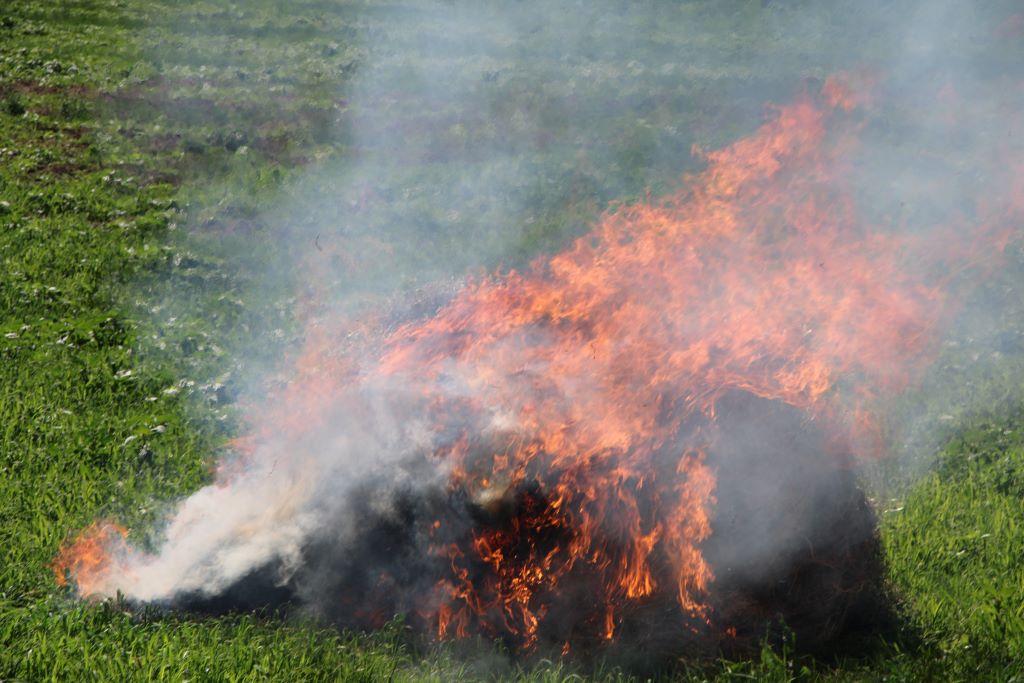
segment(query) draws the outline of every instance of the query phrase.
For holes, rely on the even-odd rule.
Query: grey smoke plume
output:
[[[998,36],[1013,3],[983,10],[961,3],[836,3],[830,7],[779,0],[771,3],[489,3],[359,7],[358,35],[338,38],[358,46],[358,70],[339,97],[338,128],[350,152],[313,170],[288,188],[289,198],[266,218],[296,250],[271,277],[305,280],[318,294],[312,314],[330,336],[335,315],[391,307],[382,327],[427,317],[452,297],[469,268],[522,264],[539,250],[555,251],[580,233],[607,203],[665,189],[699,164],[690,147],[716,148],[762,123],[766,101],[785,102],[840,68],[877,77],[881,113],[867,122],[848,176],[867,219],[911,233],[938,234],[937,225],[976,225],[979,197],[1003,206],[1021,189],[1005,164],[1021,146],[1021,41]],[[94,592],[165,603],[209,604],[254,580],[267,601],[289,599],[341,623],[358,625],[356,591],[386,597],[383,610],[411,611],[422,605],[444,563],[425,554],[430,544],[419,529],[432,518],[458,519],[452,537],[469,532],[486,507],[478,500],[449,498],[447,463],[425,457],[454,436],[435,432],[408,386],[364,380],[381,337],[368,336],[355,342],[337,341],[339,374],[327,366],[309,423],[266,435],[220,479],[176,504],[153,555],[122,547]],[[748,506],[735,524],[721,517],[709,545],[723,586],[757,593],[764,579],[784,576],[812,542],[840,558],[873,544],[871,516],[847,469],[807,467],[804,452],[824,449],[815,427],[780,408],[740,408],[720,439],[722,451],[749,454],[722,459],[721,505]],[[993,301],[971,320],[972,328],[998,330],[1000,305]],[[474,394],[455,369],[438,392],[453,399]],[[749,453],[781,454],[792,440],[795,461],[778,460],[777,476]],[[498,410],[475,428],[498,435],[516,427]],[[915,430],[913,415],[892,429],[898,439]],[[925,269],[922,253],[907,254],[906,269]],[[872,575],[869,567],[856,577],[829,577],[840,585]],[[263,597],[250,594],[238,601],[258,605]],[[589,388],[561,387],[566,397]],[[840,512],[856,516],[844,529]]]

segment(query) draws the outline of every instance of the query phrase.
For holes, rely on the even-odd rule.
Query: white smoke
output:
[[[679,131],[675,117],[707,126],[676,107],[700,105],[700,95],[678,93],[709,82],[738,94],[727,133],[757,127],[764,101],[785,99],[801,88],[799,76],[821,76],[836,68],[880,70],[884,89],[907,89],[900,101],[932,101],[941,78],[968,90],[991,61],[967,35],[992,33],[991,21],[957,3],[900,5],[902,22],[866,10],[862,24],[837,26],[851,12],[778,1],[764,9],[764,19],[752,29],[743,17],[759,4],[747,2],[735,16],[694,3],[672,9],[653,2],[631,9],[613,2],[466,6],[431,2],[407,16],[368,11],[365,63],[344,93],[350,115],[343,126],[358,154],[338,167],[318,168],[292,189],[294,200],[268,217],[299,244],[324,246],[328,255],[347,259],[343,268],[311,249],[301,255],[301,267],[326,295],[325,310],[359,308],[353,301],[379,301],[399,290],[463,275],[468,267],[517,259],[539,247],[555,248],[576,233],[565,233],[547,243],[533,234],[545,217],[536,215],[532,199],[566,179],[605,202],[663,184],[697,163],[679,151],[695,140],[706,146],[724,142],[717,130]],[[306,560],[309,545],[330,525],[331,542],[341,549],[359,533],[360,516],[347,513],[351,497],[372,483],[378,514],[392,517],[396,490],[437,488],[446,477],[443,463],[409,465],[440,439],[424,422],[410,417],[405,387],[367,383],[357,372],[348,391],[353,402],[323,398],[327,413],[308,430],[268,436],[229,473],[176,504],[157,534],[155,553],[125,548],[94,592],[165,603],[181,595],[216,596],[261,567],[273,566],[274,581],[285,585]],[[867,130],[868,150],[855,178],[882,211],[910,202],[910,229],[927,230],[931,210],[971,196],[1007,143],[994,132],[993,106],[977,101],[953,103],[947,119],[926,108],[920,116]],[[892,138],[910,139],[910,154],[967,129],[961,172],[947,197],[929,198],[935,187],[921,161],[887,157],[884,152]],[[762,59],[777,60],[780,77],[751,82],[749,75],[763,72]],[[661,84],[667,105],[649,103],[645,83]],[[685,32],[685,54],[673,52],[663,34]],[[798,32],[801,44],[817,46],[810,55],[788,47],[787,31]],[[499,410],[491,416],[494,429],[508,432],[516,427]],[[453,380],[442,390],[453,397],[470,391]],[[746,41],[729,37],[739,26],[752,33]],[[474,221],[492,221],[502,229],[478,229]],[[592,173],[589,166],[615,159],[619,162]],[[562,387],[569,394],[587,386]]]

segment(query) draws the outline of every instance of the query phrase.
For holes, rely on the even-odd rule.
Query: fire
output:
[[[391,411],[423,423],[423,456],[445,474],[453,511],[421,520],[418,531],[443,570],[412,611],[441,639],[483,633],[532,649],[544,638],[567,653],[581,642],[613,641],[641,610],[669,604],[685,627],[697,632],[713,623],[715,570],[703,554],[716,516],[716,468],[712,458],[715,419],[723,397],[736,392],[793,406],[827,427],[839,453],[877,451],[882,440],[869,408],[878,396],[904,389],[927,364],[942,325],[952,314],[948,273],[983,264],[1004,245],[1011,227],[983,212],[927,236],[870,222],[856,207],[851,164],[862,112],[872,105],[871,78],[829,79],[822,90],[782,107],[754,134],[718,151],[701,152],[707,167],[671,196],[610,209],[591,232],[557,255],[536,260],[529,268],[471,282],[426,320],[407,321],[378,340],[368,323],[345,336],[322,324],[310,334],[294,380],[261,417],[262,431],[244,442],[249,453],[267,439],[298,439],[343,414],[373,418],[370,397],[393,390]],[[98,590],[112,572],[112,553],[123,546],[124,531],[105,523],[86,530],[55,562],[59,582],[70,572],[84,595]],[[577,613],[570,624],[560,623],[567,604]],[[233,487],[235,474],[221,473],[219,484]],[[722,633],[734,639],[737,627],[722,625]],[[337,347],[342,337],[351,340],[347,354]],[[395,583],[382,575],[381,591]]]
[[[62,549],[54,561],[52,566],[57,583],[61,586],[67,585],[68,574],[73,577],[80,595],[87,596],[94,594],[97,587],[106,582],[113,567],[112,554],[115,548],[126,548],[127,529],[117,524],[105,521],[98,521],[79,533],[73,542]]]
[[[937,326],[948,313],[941,287],[921,281],[901,258],[914,247],[912,239],[865,225],[845,187],[843,158],[854,143],[852,125],[830,133],[830,125],[866,100],[831,78],[820,98],[805,97],[784,108],[755,135],[705,156],[708,168],[672,197],[611,210],[597,227],[562,254],[535,262],[528,271],[473,284],[430,320],[406,324],[388,339],[379,369],[433,396],[437,387],[455,382],[473,399],[444,400],[433,408],[438,429],[459,431],[466,411],[484,414],[500,426],[480,425],[442,455],[454,463],[452,487],[474,491],[481,476],[502,480],[518,497],[512,518],[498,528],[480,528],[469,543],[444,548],[453,573],[438,586],[446,604],[437,613],[438,634],[460,633],[475,619],[487,633],[514,633],[532,646],[553,594],[571,577],[596,573],[603,588],[593,599],[602,637],[614,638],[619,611],[652,595],[674,596],[680,611],[697,622],[708,619],[707,593],[714,576],[700,550],[710,531],[716,478],[699,445],[679,450],[678,437],[698,414],[713,418],[718,397],[735,388],[802,408],[865,433],[862,406],[877,392],[903,389],[923,362]],[[470,574],[474,561],[488,567],[486,576]]]
[[[836,121],[869,99],[830,78],[820,98],[806,97],[783,108],[757,134],[705,156],[709,166],[669,199],[612,210],[593,231],[563,253],[501,278],[475,283],[431,319],[402,327],[389,338],[379,368],[430,395],[434,387],[459,382],[472,400],[443,400],[435,408],[437,425],[468,410],[514,425],[496,441],[484,425],[443,455],[455,463],[452,487],[472,490],[479,474],[501,479],[522,498],[505,527],[476,529],[471,544],[446,547],[453,574],[439,585],[446,602],[436,615],[440,637],[473,621],[489,633],[510,632],[533,644],[555,593],[571,574],[593,572],[601,579],[593,614],[604,638],[614,638],[617,612],[654,594],[674,596],[681,611],[698,622],[708,620],[707,593],[715,575],[699,549],[710,534],[716,475],[697,446],[673,453],[678,435],[695,415],[714,417],[717,398],[733,388],[783,401],[863,431],[863,405],[878,391],[902,389],[920,366],[944,312],[945,298],[938,284],[923,282],[901,259],[914,239],[864,224],[846,187],[844,159],[854,142],[855,126]],[[467,557],[488,567],[485,577],[471,577]],[[949,233],[949,249],[962,255],[971,250]]]

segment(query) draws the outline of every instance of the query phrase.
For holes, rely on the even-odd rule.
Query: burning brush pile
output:
[[[102,521],[79,536],[56,560],[58,581],[72,580],[79,593],[212,611],[272,605],[308,610],[344,627],[374,628],[398,613],[439,640],[481,635],[503,640],[515,651],[608,652],[618,644],[677,655],[740,649],[764,636],[766,624],[783,619],[805,647],[827,642],[875,609],[881,583],[875,520],[850,468],[855,458],[877,456],[884,444],[870,408],[878,399],[902,390],[927,366],[941,329],[955,311],[949,292],[957,273],[992,264],[1005,244],[1024,202],[979,206],[923,233],[880,222],[859,212],[853,163],[869,94],[833,78],[823,89],[777,109],[755,134],[719,151],[703,153],[707,167],[670,197],[615,208],[567,250],[519,271],[476,280],[428,305],[430,313],[344,323],[324,317],[312,322],[293,380],[265,406],[214,482],[178,504],[149,552],[127,542],[125,530]]]

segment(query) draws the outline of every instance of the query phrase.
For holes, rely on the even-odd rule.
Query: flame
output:
[[[662,591],[675,596],[680,610],[694,620],[708,619],[707,590],[714,577],[699,548],[709,534],[716,477],[699,446],[666,457],[676,435],[694,415],[714,416],[715,401],[731,388],[786,402],[838,422],[878,449],[864,406],[880,391],[902,390],[922,366],[939,324],[950,314],[941,284],[924,282],[903,257],[915,249],[914,238],[866,226],[845,187],[845,159],[855,142],[856,124],[831,133],[829,124],[870,103],[870,78],[827,80],[820,98],[807,96],[783,108],[753,136],[704,156],[708,167],[674,196],[615,209],[564,253],[534,262],[528,271],[473,283],[432,319],[403,326],[389,337],[379,370],[434,396],[439,386],[455,382],[473,399],[445,399],[434,411],[436,422],[458,432],[466,411],[493,416],[500,427],[468,432],[442,456],[454,462],[452,487],[476,490],[475,481],[501,479],[518,495],[515,517],[503,527],[479,529],[470,543],[445,548],[453,574],[438,589],[445,602],[437,614],[438,635],[462,634],[472,621],[494,634],[512,632],[532,647],[553,595],[567,578],[588,572],[600,576],[600,634],[611,640],[622,607]],[[951,233],[948,244],[962,256],[972,248]],[[476,562],[489,568],[485,577],[469,570]],[[504,442],[500,452],[487,453],[495,441]]]
[[[71,543],[62,548],[52,565],[57,585],[66,586],[68,582],[68,575],[72,576],[80,595],[90,596],[101,592],[101,586],[105,585],[115,567],[114,556],[117,548],[126,548],[127,529],[115,523],[106,521],[97,521],[79,533]]]
[[[701,550],[712,531],[717,476],[708,456],[718,400],[736,390],[795,406],[830,426],[843,451],[877,452],[884,440],[869,408],[879,395],[902,390],[928,365],[940,329],[953,313],[948,286],[958,269],[983,266],[1012,234],[1005,220],[988,219],[985,210],[927,235],[874,225],[856,209],[849,161],[857,145],[860,112],[873,105],[873,77],[829,78],[822,90],[782,107],[754,134],[718,151],[700,152],[707,165],[669,196],[614,208],[588,233],[556,256],[538,259],[526,269],[470,282],[433,316],[395,327],[376,349],[372,323],[313,324],[293,379],[256,422],[261,427],[241,444],[250,455],[264,441],[290,442],[329,425],[338,414],[370,415],[367,397],[401,386],[393,410],[423,422],[427,455],[445,474],[452,497],[469,501],[477,523],[466,533],[445,517],[424,519],[422,533],[446,571],[413,611],[442,639],[484,632],[533,648],[563,596],[584,585],[580,622],[554,640],[569,652],[571,639],[613,640],[636,606],[671,601],[693,629],[709,624],[714,573]],[[86,596],[106,584],[124,531],[105,522],[85,531],[54,563],[59,582],[69,573]],[[231,487],[237,467],[217,481]]]

